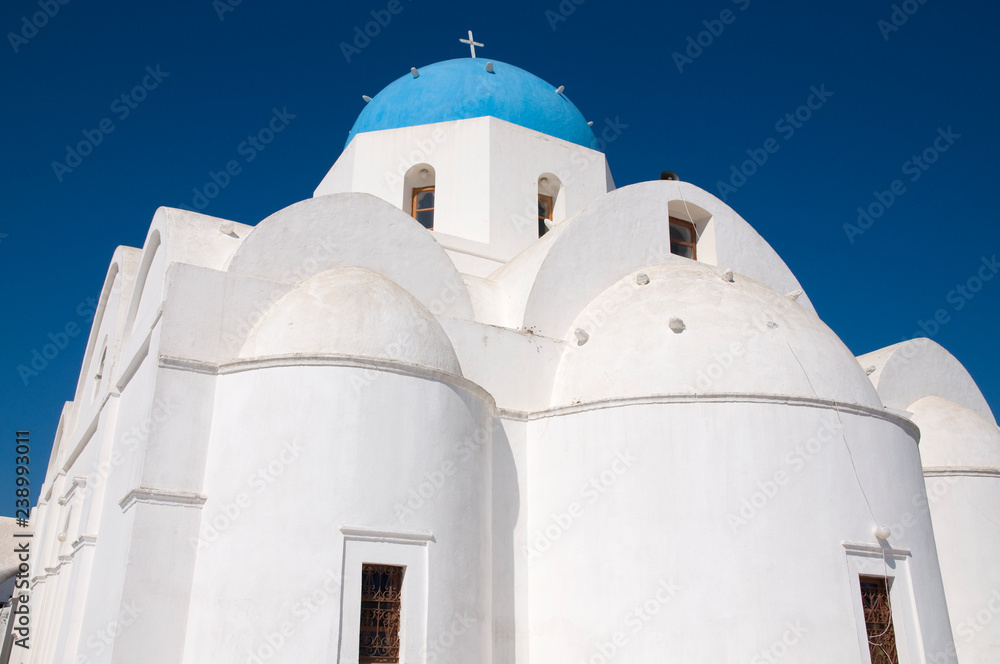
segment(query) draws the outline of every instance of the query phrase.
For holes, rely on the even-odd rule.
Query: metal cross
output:
[[[468,39],[460,39],[460,42],[466,44],[470,46],[471,54],[471,58],[476,58],[476,54],[475,50],[476,46],[482,47],[486,46],[483,43],[479,43],[474,40],[473,33],[470,29],[468,32]]]

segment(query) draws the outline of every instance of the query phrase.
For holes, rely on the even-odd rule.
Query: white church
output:
[[[441,664],[608,664],[612,662],[909,664],[1000,663],[1000,428],[975,382],[956,359],[933,341],[917,338],[856,358],[818,315],[795,275],[753,227],[715,196],[693,185],[668,178],[616,188],[599,139],[609,127],[592,126],[564,93],[526,70],[473,55],[407,71],[365,104],[339,157],[310,197],[251,226],[174,208],[155,212],[143,248],[118,247],[108,268],[74,399],[64,407],[34,522],[30,579],[31,649],[14,648],[10,662],[38,664],[362,663]]]

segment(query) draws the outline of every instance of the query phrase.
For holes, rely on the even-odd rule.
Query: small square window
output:
[[[370,663],[398,663],[400,655],[400,636],[402,595],[401,590],[404,568],[399,566],[372,564],[363,564],[361,586],[361,611],[359,641],[359,664]]]
[[[412,216],[426,228],[432,231],[434,226],[434,208],[435,186],[419,188],[413,189],[412,206]]]
[[[673,217],[669,217],[670,248],[671,253],[680,256],[694,260],[696,260],[696,246],[697,238],[695,226],[690,222]]]

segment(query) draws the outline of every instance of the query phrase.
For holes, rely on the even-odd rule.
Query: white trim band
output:
[[[880,545],[842,541],[842,545],[848,554],[857,556],[861,556],[882,558],[888,554],[892,558],[896,560],[901,560],[912,557],[909,549],[901,549],[893,548],[887,545],[880,546]]]
[[[119,502],[122,511],[126,512],[137,503],[145,503],[149,504],[201,508],[207,500],[207,495],[146,488],[138,488],[131,491],[123,498]]]
[[[433,533],[420,531],[389,531],[359,527],[343,526],[339,529],[347,540],[378,542],[385,542],[401,544],[414,544],[425,545],[429,542],[435,542]]]
[[[954,476],[977,477],[993,477],[1000,478],[1000,468],[961,466],[955,466],[953,467],[927,467],[923,469],[924,477],[943,477]]]

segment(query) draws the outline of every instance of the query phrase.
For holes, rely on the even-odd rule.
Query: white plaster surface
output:
[[[460,375],[461,371],[450,340],[433,315],[405,290],[377,273],[361,268],[341,268],[321,273],[304,282],[274,305],[251,332],[241,352],[242,358],[289,354],[336,354],[387,359],[408,364],[421,365]]]
[[[934,395],[950,400],[976,411],[996,425],[996,420],[985,399],[969,373],[955,357],[933,340],[922,338],[915,338],[860,356],[858,361],[866,371],[872,369],[869,378],[876,387],[886,407],[903,410],[923,396]]]
[[[938,396],[924,396],[908,407],[921,431],[920,449],[925,473],[928,502],[917,506],[929,509],[933,522],[950,615],[960,662],[988,662],[1000,656],[1000,622],[995,618],[1000,611],[1000,567],[996,563],[996,551],[1000,550],[1000,429],[991,421],[978,412]]]
[[[997,437],[994,419],[967,371],[934,342],[908,342],[856,359],[817,315],[792,272],[748,223],[714,196],[684,182],[647,182],[615,190],[603,154],[490,118],[358,135],[310,198],[279,211],[252,227],[182,211],[158,209],[142,249],[118,248],[108,271],[73,401],[63,409],[38,508],[31,576],[37,646],[19,661],[136,664],[351,661],[356,641],[360,564],[372,562],[405,565],[404,662],[757,661],[783,643],[783,661],[867,664],[857,575],[883,572],[893,580],[893,609],[903,662],[953,662],[964,619],[990,607],[997,546]],[[424,162],[433,168],[439,213],[432,233],[406,214],[405,173]],[[668,217],[686,218],[698,228],[698,262],[669,253]],[[542,175],[557,198],[554,228],[538,239],[534,208]],[[993,626],[958,648],[962,663],[992,656],[1000,645]],[[947,477],[959,478],[936,503],[926,493]],[[883,545],[873,535],[879,524],[893,532]]]
[[[668,264],[643,269],[650,282],[640,286],[635,272],[613,285],[583,310],[565,332],[567,347],[556,378],[551,404],[555,406],[613,398],[671,394],[761,394],[816,398],[880,408],[878,397],[846,347],[815,314],[767,287],[741,275],[732,282],[724,281],[720,269],[677,258]],[[583,329],[589,335],[587,342],[579,346],[572,331]],[[680,318],[686,326],[677,333],[669,328],[670,318]]]

